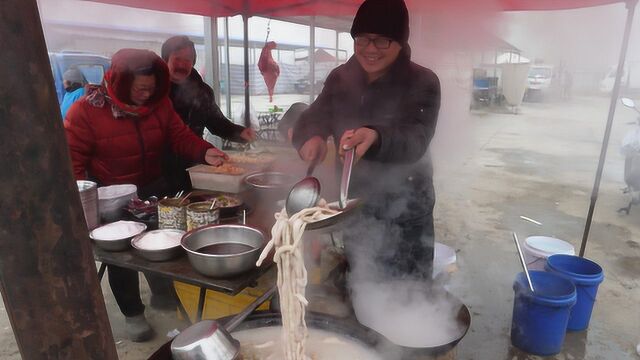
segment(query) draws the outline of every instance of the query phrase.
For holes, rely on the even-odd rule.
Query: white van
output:
[[[528,90],[534,90],[543,91],[550,88],[551,86],[554,73],[554,67],[551,65],[532,65],[529,70],[528,77]]]
[[[524,101],[542,101],[550,90],[554,82],[554,67],[551,65],[541,65],[531,65],[528,72],[527,81],[527,86],[524,97]]]
[[[632,91],[640,91],[640,61],[635,61],[631,62],[628,62],[623,69],[623,72],[621,80],[621,89],[627,92]],[[611,66],[608,70],[605,76],[600,83],[600,91],[604,93],[610,93],[612,92],[615,80],[617,66]]]

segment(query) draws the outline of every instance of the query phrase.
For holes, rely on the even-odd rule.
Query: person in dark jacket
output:
[[[355,53],[347,62],[333,70],[328,76],[321,94],[297,122],[293,134],[293,143],[304,161],[323,160],[327,152],[327,137],[333,137],[341,157],[346,150],[354,149],[356,161],[351,178],[350,196],[363,198],[365,204],[359,221],[346,229],[344,242],[346,254],[352,273],[357,267],[362,273],[376,278],[403,279],[431,279],[434,239],[433,211],[435,196],[432,180],[432,169],[428,148],[435,131],[440,104],[440,87],[438,77],[430,70],[410,61],[408,12],[403,0],[366,0],[358,10],[351,29]],[[371,256],[358,256],[366,252]]]
[[[87,95],[76,102],[69,110],[64,122],[74,173],[77,180],[91,179],[101,186],[129,183],[138,186],[138,195],[145,197],[151,194],[149,190],[162,176],[160,161],[166,147],[194,162],[205,162],[215,166],[221,165],[227,155],[191,132],[174,111],[167,96],[169,89],[169,70],[160,57],[148,50],[123,49],[113,54],[111,67],[105,75],[102,85],[87,88]],[[108,265],[109,284],[119,307],[125,318],[125,330],[131,341],[146,341],[154,334],[144,315],[144,306],[140,298],[139,280],[137,271]],[[176,307],[177,299],[172,282],[164,278],[146,275],[152,294],[151,305],[158,308]]]
[[[235,124],[226,118],[216,103],[213,91],[193,68],[196,61],[196,53],[194,43],[186,36],[175,36],[166,40],[162,45],[161,56],[168,66],[170,72],[171,84],[169,95],[174,108],[184,122],[196,134],[202,138],[205,127],[212,134],[231,141],[245,143],[256,139],[255,130]],[[171,186],[177,191],[187,189],[191,187],[186,169],[194,164],[174,153],[166,155],[164,162],[165,175]]]

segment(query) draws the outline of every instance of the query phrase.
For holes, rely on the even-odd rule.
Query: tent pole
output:
[[[309,55],[308,60],[309,58],[310,73],[309,78],[310,82],[310,86],[309,103],[313,103],[315,96],[315,83],[316,79],[315,74],[315,50],[316,52],[315,43],[315,16],[311,16],[310,23],[310,40]]]
[[[231,96],[231,73],[230,66],[231,68],[229,50],[230,50],[229,37],[229,21],[227,16],[224,20],[225,34],[225,51],[226,73],[226,101],[227,117],[230,118],[232,117]]]
[[[618,64],[614,86],[612,92],[607,122],[600,154],[599,161],[594,184],[591,196],[591,200],[583,235],[579,254],[580,258],[584,256],[586,246],[592,221],[593,215],[598,194],[605,160],[614,116],[619,95],[621,82],[621,78],[629,42],[630,34],[635,10],[638,0],[627,0],[626,5],[628,10],[623,39]]]
[[[207,70],[205,76],[205,80],[212,88],[214,92],[215,101],[220,104],[221,95],[220,90],[220,74],[218,44],[218,25],[217,18],[213,15],[204,17],[204,34],[205,56],[205,66]]]
[[[242,15],[243,20],[244,46],[244,83],[245,89],[244,98],[245,107],[244,116],[244,123],[245,127],[250,127],[251,125],[250,111],[249,76],[249,51],[248,28],[248,16],[246,13]]]

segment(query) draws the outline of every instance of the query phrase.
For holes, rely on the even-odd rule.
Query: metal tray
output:
[[[330,209],[339,210],[339,212],[333,215],[321,220],[307,224],[306,230],[317,230],[321,229],[326,230],[330,227],[337,224],[341,223],[350,217],[357,213],[362,204],[361,200],[356,198],[347,200],[347,205],[344,209],[340,210],[338,201],[327,204]]]

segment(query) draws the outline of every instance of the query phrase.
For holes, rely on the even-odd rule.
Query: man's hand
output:
[[[251,142],[255,141],[257,137],[256,133],[252,128],[248,127],[247,126],[240,134],[240,138],[247,142]]]
[[[310,139],[306,141],[299,151],[299,157],[306,162],[310,162],[314,161],[321,162],[325,159],[327,152],[327,146],[326,142],[321,136],[315,136]]]
[[[354,130],[348,130],[344,132],[340,140],[339,151],[338,149],[341,159],[344,155],[345,151],[355,148],[355,159],[359,160],[379,138],[377,131],[369,128],[362,127]]]
[[[208,164],[215,166],[219,166],[223,164],[224,160],[228,160],[228,157],[225,153],[220,150],[216,148],[210,148],[206,151],[205,156],[205,162]]]

